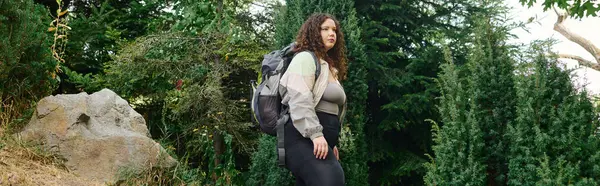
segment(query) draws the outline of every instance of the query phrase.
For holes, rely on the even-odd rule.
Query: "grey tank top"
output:
[[[345,93],[341,85],[335,82],[329,82],[325,90],[321,99],[315,108],[316,111],[319,111],[324,112],[329,114],[338,115],[340,107],[341,106],[345,103],[346,97]]]

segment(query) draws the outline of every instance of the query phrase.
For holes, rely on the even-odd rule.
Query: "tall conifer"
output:
[[[506,143],[503,137],[506,126],[514,119],[515,96],[513,74],[514,69],[513,62],[508,55],[508,47],[503,44],[506,39],[507,31],[502,27],[493,25],[492,19],[483,17],[475,19],[475,26],[472,32],[474,36],[469,52],[466,72],[460,73],[452,63],[444,65],[442,74],[440,78],[440,85],[443,90],[439,110],[442,118],[443,126],[438,131],[434,140],[436,144],[433,148],[435,155],[433,162],[427,165],[429,171],[426,177],[426,183],[432,185],[503,185],[507,169],[505,165],[505,155]],[[465,77],[458,76],[459,73],[469,75]]]
[[[597,124],[597,116],[591,103],[585,92],[578,93],[571,83],[568,71],[561,69],[556,59],[547,56],[548,47],[542,44],[535,44],[529,52],[529,59],[533,61],[527,64],[518,78],[520,82],[517,87],[518,95],[517,120],[509,129],[506,134],[511,141],[508,156],[509,175],[508,185],[550,185],[585,184],[597,185],[600,175],[596,165],[598,161],[598,139],[593,133]]]

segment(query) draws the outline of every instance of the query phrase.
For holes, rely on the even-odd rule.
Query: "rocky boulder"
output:
[[[85,93],[52,96],[46,97],[39,101],[34,114],[30,122],[18,136],[23,140],[41,143],[49,150],[64,158],[66,167],[75,174],[95,180],[111,183],[116,182],[121,171],[140,171],[154,167],[170,167],[175,166],[177,162],[165,152],[161,146],[151,139],[144,118],[131,107],[128,102],[121,98],[108,88],[89,95]]]

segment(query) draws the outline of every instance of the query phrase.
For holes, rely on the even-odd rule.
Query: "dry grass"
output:
[[[5,130],[11,122],[13,118],[17,117],[20,113],[19,111],[13,103],[8,101],[0,100],[0,137],[3,135]]]
[[[54,155],[44,152],[37,147],[25,144],[24,144],[13,138],[4,136],[5,137],[0,137],[0,146],[4,146],[0,150],[0,185],[86,185],[104,185],[100,182],[85,179],[77,176],[69,172],[65,167],[61,160]]]
[[[123,168],[119,170],[119,181],[113,184],[109,184],[109,186],[139,186],[137,185],[153,186],[204,186],[201,184],[204,178],[201,177],[202,173],[197,169],[191,169],[187,165],[187,161],[182,160],[186,162],[179,162],[176,166],[169,168],[152,167],[149,169],[141,171],[127,168]]]
[[[121,176],[122,180],[118,182],[113,185],[108,186],[124,186],[145,185],[154,186],[171,185],[175,186],[180,185],[180,186],[191,185],[191,186],[195,184],[187,184],[172,174],[171,170],[157,168],[153,168],[150,170],[139,173],[129,172],[121,172]]]
[[[0,136],[4,133],[11,133],[20,130],[27,122],[31,116],[32,112],[35,107],[35,105],[26,101],[21,101],[9,98],[4,100],[0,99]]]

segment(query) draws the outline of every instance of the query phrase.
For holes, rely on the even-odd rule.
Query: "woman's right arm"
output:
[[[287,70],[281,79],[280,84],[284,88],[284,93],[282,99],[282,104],[289,106],[290,117],[292,120],[294,126],[301,134],[303,136],[312,140],[323,136],[322,130],[322,126],[319,121],[315,111],[315,105],[312,90],[315,83],[315,74],[316,68],[314,59],[310,53],[306,52],[299,52],[292,60]]]

